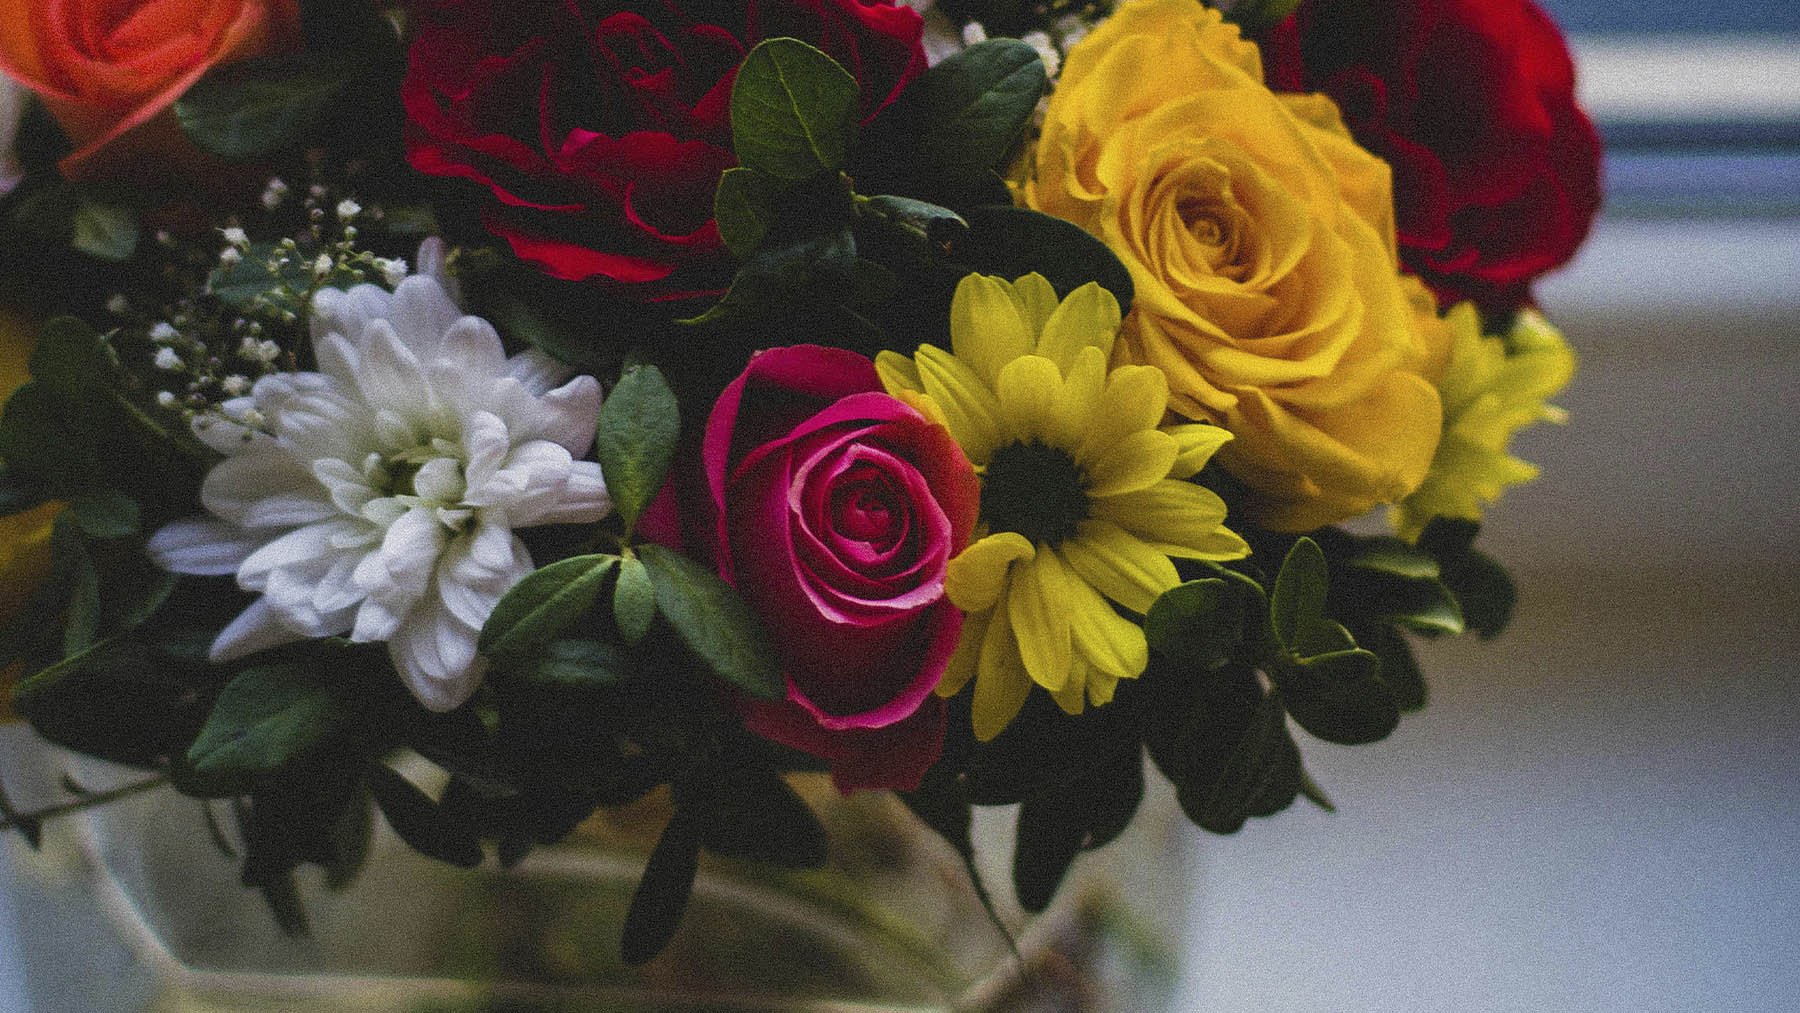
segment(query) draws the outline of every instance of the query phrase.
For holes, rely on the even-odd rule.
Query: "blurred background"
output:
[[[1800,5],[1790,0],[1542,0],[1572,37],[1585,100],[1607,141],[1608,206],[1580,259],[1540,288],[1541,302],[1581,354],[1581,372],[1558,402],[1572,413],[1569,427],[1528,430],[1518,452],[1544,469],[1542,482],[1511,492],[1490,515],[1481,542],[1513,570],[1523,593],[1514,626],[1497,642],[1426,645],[1421,652],[1433,698],[1377,748],[1302,743],[1312,771],[1340,808],[1333,816],[1302,806],[1229,837],[1202,840],[1182,1010],[1794,1010],[1800,991],[1800,389]]]
[[[1482,544],[1512,568],[1523,593],[1513,628],[1499,641],[1423,645],[1432,703],[1376,749],[1303,743],[1312,772],[1339,805],[1335,815],[1302,805],[1229,838],[1199,839],[1188,954],[1175,1005],[1182,1010],[1791,1010],[1800,992],[1800,470],[1800,5],[1793,0],[1543,0],[1573,38],[1586,102],[1607,139],[1608,206],[1580,260],[1541,287],[1542,304],[1582,354],[1581,373],[1561,399],[1571,425],[1528,431],[1518,452],[1543,468],[1545,481],[1511,492],[1489,519]],[[152,991],[105,925],[75,917],[21,921],[19,912],[44,910],[32,881],[0,877],[0,1012],[135,1009]],[[19,969],[28,956],[77,953],[57,975],[25,984]]]

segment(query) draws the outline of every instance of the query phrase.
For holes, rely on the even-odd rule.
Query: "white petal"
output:
[[[360,516],[361,511],[377,494],[360,470],[346,461],[336,458],[325,458],[313,461],[311,469],[315,478],[326,491],[333,504],[344,513]]]
[[[493,326],[479,317],[464,316],[457,319],[447,330],[433,359],[456,365],[466,377],[490,380],[503,375],[507,365],[501,341]]]
[[[434,236],[422,241],[414,261],[416,275],[428,276],[437,281],[452,301],[460,305],[460,298],[455,279],[449,274],[445,245],[441,238]]]
[[[399,337],[413,353],[423,360],[436,357],[443,338],[462,314],[443,286],[435,276],[420,274],[405,279],[394,289],[388,317]]]
[[[546,439],[561,445],[576,457],[584,456],[593,444],[601,402],[601,389],[598,381],[591,376],[582,375],[538,398],[528,410],[530,417],[519,439]]]
[[[410,691],[426,709],[441,712],[451,710],[465,702],[473,692],[485,668],[485,661],[476,655],[477,631],[460,622],[438,602],[428,607],[420,607],[407,616],[389,642],[390,657]]]
[[[511,448],[510,437],[506,425],[498,416],[485,411],[474,413],[466,422],[463,435],[463,443],[467,457],[464,472],[467,489],[479,489],[486,486],[503,463]]]
[[[235,573],[242,562],[266,540],[268,532],[255,532],[209,517],[196,517],[176,521],[163,526],[147,542],[146,551],[159,566],[176,573],[204,576],[217,576]]]
[[[431,415],[430,390],[418,355],[401,340],[395,326],[384,320],[375,320],[366,328],[360,346],[362,367],[357,376],[358,385],[367,404],[376,409],[379,416],[391,413],[408,423],[425,422]]]
[[[220,633],[211,646],[208,658],[215,663],[227,662],[263,650],[304,639],[306,635],[289,627],[278,612],[267,602],[260,598],[241,613]]]
[[[315,338],[313,344],[315,356],[319,371],[347,384],[354,382],[354,378],[360,367],[360,356],[353,341],[342,333],[331,333]]]
[[[303,525],[272,540],[248,556],[238,568],[238,584],[249,590],[263,590],[267,576],[276,570],[291,570],[300,575],[324,575],[340,552],[332,545],[333,537],[357,522],[346,519]]]
[[[355,341],[360,337],[368,321],[388,317],[392,297],[387,291],[373,284],[359,284],[346,291],[327,287],[315,293],[309,324],[310,335],[317,351],[319,342],[328,335],[334,333]]]
[[[298,525],[325,519],[336,513],[323,488],[298,461],[270,443],[222,461],[208,473],[202,484],[201,501],[209,511],[217,516],[245,527],[274,527]]]
[[[454,503],[462,497],[465,487],[460,463],[449,458],[433,458],[420,467],[414,477],[413,483],[415,494],[427,500]]]
[[[415,600],[426,592],[446,537],[445,529],[438,524],[432,510],[426,507],[414,507],[389,527],[379,550],[381,562],[395,591]]]
[[[437,573],[437,591],[446,608],[461,622],[478,630],[484,625],[499,601],[508,590],[532,570],[531,560],[522,542],[515,537],[509,537],[507,547],[512,556],[503,567],[491,567],[473,557],[474,538],[457,539],[446,552]]]
[[[365,596],[363,590],[351,578],[356,568],[369,553],[340,553],[315,583],[311,606],[322,613],[336,612],[348,609],[359,604]]]
[[[515,566],[517,558],[524,554],[523,545],[512,535],[506,514],[484,511],[481,522],[468,540],[470,560],[490,572],[507,572]]]
[[[253,399],[245,396],[224,401],[220,406],[220,412],[197,415],[191,424],[191,430],[200,440],[212,449],[228,456],[244,453],[258,443],[273,443],[272,438],[266,434],[250,428],[234,420],[255,406]]]
[[[561,488],[553,494],[537,497],[509,510],[509,517],[513,525],[520,527],[548,524],[589,523],[601,520],[612,511],[612,503],[598,463],[578,461],[572,463]]]
[[[526,391],[535,396],[540,396],[568,379],[572,371],[570,367],[539,349],[533,348],[509,359],[506,364],[506,375],[518,380]]]
[[[404,614],[371,597],[364,600],[357,611],[350,637],[352,641],[362,643],[385,641],[392,637],[402,621]]]

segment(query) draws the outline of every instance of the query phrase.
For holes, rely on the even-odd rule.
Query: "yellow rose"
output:
[[[1027,206],[1071,221],[1102,239],[1131,271],[1136,300],[1115,348],[1115,361],[1158,365],[1169,378],[1172,411],[1221,424],[1237,436],[1218,456],[1251,490],[1250,515],[1266,527],[1299,532],[1344,519],[1404,497],[1422,482],[1439,438],[1441,414],[1434,386],[1417,373],[1423,339],[1398,271],[1389,167],[1354,143],[1329,99],[1315,95],[1275,95],[1263,83],[1259,52],[1216,12],[1190,0],[1134,0],[1072,49],[1052,98],[1022,191]]]
[[[4,629],[13,619],[48,571],[51,563],[50,538],[52,522],[63,505],[55,502],[42,504],[27,511],[0,519],[0,629]],[[16,318],[0,313],[0,403],[28,378],[27,364],[34,342],[28,329]],[[0,670],[0,721],[14,720],[11,705],[11,688],[19,673],[19,666],[15,664]]]
[[[1433,517],[1480,520],[1483,506],[1497,499],[1506,487],[1535,479],[1539,469],[1509,453],[1510,438],[1521,428],[1536,421],[1563,422],[1566,414],[1546,402],[1572,379],[1576,363],[1574,354],[1555,327],[1533,309],[1521,312],[1507,337],[1484,336],[1474,304],[1462,302],[1438,323],[1425,370],[1438,384],[1443,406],[1443,436],[1424,483],[1389,513],[1398,535],[1413,542]]]

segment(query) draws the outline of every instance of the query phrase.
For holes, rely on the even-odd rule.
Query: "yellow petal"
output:
[[[1034,336],[1040,335],[1049,319],[1057,308],[1058,301],[1054,288],[1042,275],[1034,272],[1014,280],[1012,287],[1013,294],[1029,333]]]
[[[1001,428],[998,402],[988,386],[966,365],[957,358],[935,346],[925,345],[919,348],[916,359],[925,391],[936,401],[952,436],[972,462],[984,465],[999,444]]]
[[[1120,306],[1113,294],[1096,283],[1090,282],[1078,288],[1059,304],[1044,325],[1037,343],[1037,353],[1052,359],[1066,373],[1078,351],[1086,347],[1098,347],[1105,356],[1110,357],[1113,343],[1121,324]]]
[[[1171,426],[1163,430],[1175,438],[1180,450],[1169,477],[1181,479],[1189,478],[1198,473],[1221,447],[1232,439],[1232,434],[1221,426],[1195,423]]]
[[[945,594],[955,606],[966,612],[976,612],[993,608],[1006,590],[1010,568],[1015,561],[1030,561],[1036,550],[1032,543],[1016,532],[1002,532],[979,539],[953,558],[946,567]]]
[[[1070,609],[1069,614],[1073,644],[1081,660],[1093,669],[1121,679],[1138,676],[1148,664],[1148,647],[1144,632],[1138,625],[1122,617],[1087,583],[1077,580],[1069,584]]]
[[[1220,556],[1220,552],[1234,552],[1242,540],[1222,529],[1227,507],[1213,491],[1188,482],[1166,479],[1147,488],[1112,497],[1097,497],[1092,500],[1093,515],[1114,522],[1164,554],[1180,558],[1210,559],[1239,558],[1242,554]]]
[[[1050,446],[1066,446],[1074,430],[1073,420],[1064,415],[1063,382],[1061,373],[1051,360],[1037,355],[1026,355],[1007,363],[998,373],[997,392],[1007,436],[1022,442],[1040,441]]]
[[[902,391],[921,392],[925,390],[917,365],[913,359],[890,350],[882,350],[875,358],[876,371],[889,395],[898,396]]]
[[[1089,675],[1087,690],[1090,703],[1094,706],[1104,706],[1112,701],[1119,680],[1111,675],[1096,671]]]
[[[1115,443],[1132,433],[1157,427],[1167,407],[1168,393],[1167,381],[1161,369],[1154,366],[1128,366],[1115,368],[1109,376],[1093,418],[1093,424],[1076,457],[1082,461],[1094,461],[1103,458]]]
[[[977,740],[991,741],[1016,717],[1030,691],[1031,681],[1024,668],[1011,626],[1003,617],[996,615],[988,625],[982,644],[972,704],[972,724]]]
[[[1018,569],[1006,597],[1007,612],[1025,669],[1034,682],[1052,691],[1063,688],[1068,683],[1072,656],[1071,634],[1068,618],[1069,595],[1065,586],[1067,578],[1054,552],[1043,551]]]
[[[1072,716],[1078,716],[1083,712],[1086,694],[1086,684],[1087,674],[1085,665],[1078,659],[1073,663],[1076,668],[1067,683],[1062,689],[1052,692],[1052,698],[1064,712]]]
[[[1112,522],[1095,517],[1080,522],[1076,537],[1063,542],[1059,550],[1077,576],[1105,596],[1134,612],[1144,614],[1160,594],[1181,582],[1177,570],[1167,556]]]
[[[1179,453],[1179,446],[1173,437],[1159,430],[1147,429],[1134,433],[1115,443],[1107,455],[1096,460],[1084,462],[1088,482],[1087,491],[1090,496],[1113,496],[1146,488],[1168,477]]]
[[[964,620],[957,645],[948,661],[944,672],[935,690],[938,696],[948,698],[956,695],[976,673],[979,656],[989,622],[993,614],[992,609],[967,615]]]
[[[1002,279],[970,273],[959,283],[953,298],[950,317],[952,349],[956,357],[966,363],[989,387],[994,383],[1002,366],[1031,350],[1036,335],[1027,330],[1020,303],[1014,298],[1012,286]]]

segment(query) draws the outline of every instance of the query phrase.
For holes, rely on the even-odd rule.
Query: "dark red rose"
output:
[[[721,172],[733,165],[727,107],[735,70],[750,48],[767,37],[792,36],[813,43],[846,67],[861,84],[866,116],[873,116],[925,69],[919,14],[890,0],[660,0],[632,5],[592,0],[511,4],[498,0],[440,0],[422,5],[404,86],[409,164],[430,175],[465,178],[487,189],[483,223],[521,257],[566,280],[605,279],[636,298],[655,299],[717,289],[729,275],[729,263],[712,219],[713,192]]]
[[[1430,284],[1444,303],[1472,299],[1491,313],[1512,310],[1530,301],[1530,285],[1538,276],[1568,261],[1583,241],[1600,206],[1600,144],[1593,125],[1574,100],[1574,68],[1563,37],[1548,15],[1530,0],[1308,0],[1266,40],[1268,83],[1278,90],[1326,92],[1337,102],[1357,140],[1393,165],[1399,236],[1404,264]]]
[[[914,788],[941,753],[945,726],[944,702],[933,694],[960,634],[962,615],[943,594],[945,566],[968,543],[978,510],[979,484],[966,458],[944,429],[884,392],[870,360],[845,350],[796,345],[762,352],[722,393],[709,416],[701,452],[709,513],[717,522],[702,536],[722,577],[735,586],[771,632],[784,666],[788,696],[781,702],[744,701],[745,725],[763,737],[828,759],[838,788]]]

